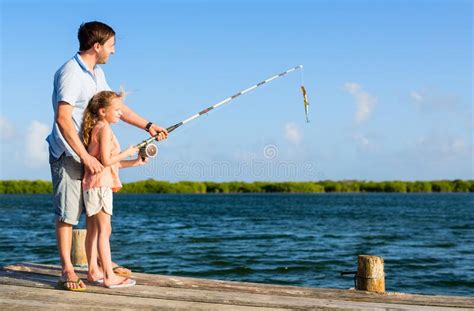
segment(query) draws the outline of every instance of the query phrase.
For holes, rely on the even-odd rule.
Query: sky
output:
[[[472,28],[473,6],[471,1],[288,1],[49,1],[1,0],[0,80],[0,179],[50,179],[46,138],[53,123],[52,95],[54,72],[78,51],[77,30],[81,23],[96,20],[109,24],[116,32],[116,52],[103,67],[110,87],[118,90],[122,87],[130,93],[125,102],[139,114],[157,124],[168,127],[223,99],[274,75],[301,64],[305,68],[261,87],[189,123],[172,133],[166,141],[158,143],[159,154],[146,166],[121,170],[121,179],[126,182],[151,178],[172,181],[187,180],[240,181],[396,180],[473,179],[473,97]],[[149,137],[146,132],[122,122],[112,126],[123,148]],[[303,82],[306,87],[310,103],[310,123],[306,123],[300,86]]]

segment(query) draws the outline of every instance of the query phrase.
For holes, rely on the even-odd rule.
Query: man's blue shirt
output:
[[[106,81],[103,70],[99,66],[95,66],[93,72],[89,71],[78,52],[76,55],[59,68],[54,77],[54,87],[52,97],[52,102],[54,113],[54,119],[52,131],[46,139],[49,144],[49,148],[51,155],[55,158],[59,158],[65,151],[67,156],[72,156],[79,160],[78,156],[69,145],[60,132],[56,119],[56,115],[59,102],[63,101],[73,106],[72,119],[77,132],[79,133],[82,125],[82,120],[84,111],[90,99],[97,93],[104,90],[111,90]]]

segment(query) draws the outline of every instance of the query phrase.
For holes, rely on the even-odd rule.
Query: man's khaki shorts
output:
[[[82,191],[82,181],[84,169],[82,163],[78,162],[71,156],[66,156],[64,153],[57,159],[50,155],[50,165],[52,178],[53,188],[54,204],[56,219],[62,222],[73,225],[77,225],[84,207]]]

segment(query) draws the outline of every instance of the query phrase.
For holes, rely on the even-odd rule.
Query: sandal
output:
[[[132,273],[131,272],[127,273],[120,273],[115,270],[122,269],[128,269],[122,266],[118,265],[112,268],[112,269],[114,273],[120,276],[127,277],[132,276]]]
[[[99,279],[95,281],[88,281],[89,284],[90,282],[90,284],[98,286],[103,284],[104,283],[104,279]]]
[[[82,282],[80,278],[74,281],[75,280],[65,280],[61,277],[58,281],[57,284],[59,288],[63,290],[74,291],[84,291],[87,289],[84,287],[80,287],[81,282]],[[77,288],[67,287],[69,286],[65,285],[69,283],[71,283],[79,285],[79,287]]]
[[[103,285],[106,287],[110,289],[116,289],[130,287],[136,285],[136,281],[132,279],[126,278],[119,283],[120,284],[110,285],[109,286]]]

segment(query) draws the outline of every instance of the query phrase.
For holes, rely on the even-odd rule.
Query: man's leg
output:
[[[70,289],[85,288],[83,281],[77,282],[78,278],[74,270],[71,260],[72,236],[72,226],[77,224],[83,208],[82,189],[82,165],[71,157],[67,157],[63,154],[60,158],[56,159],[50,156],[50,162],[53,186],[54,204],[56,219],[56,233],[57,243],[62,269],[62,274],[60,280],[64,288]]]
[[[64,283],[65,287],[73,289],[81,288],[85,288],[85,284],[81,281],[79,284],[75,282],[78,278],[74,270],[71,260],[72,233],[72,225],[56,220],[56,232],[57,244],[61,263],[62,271],[62,280],[65,281],[70,280],[71,282]]]

